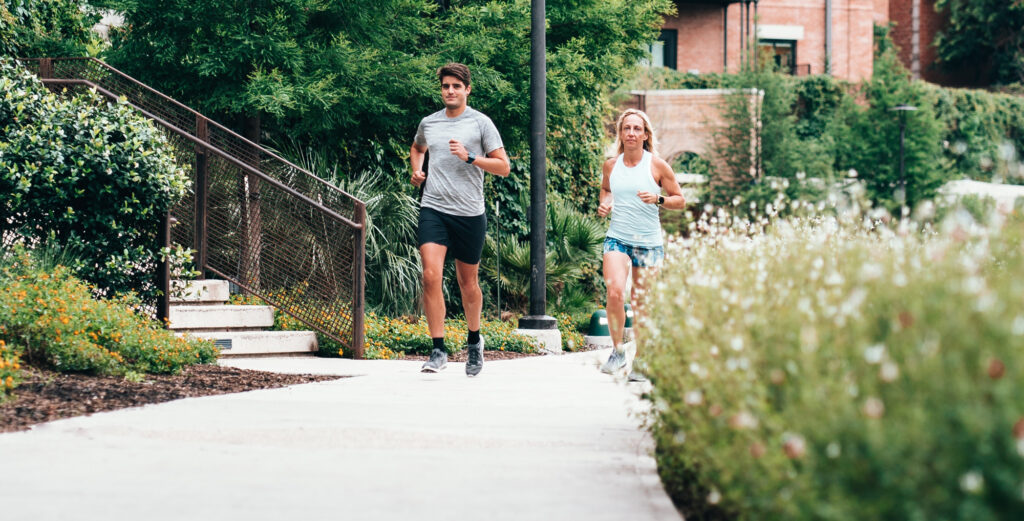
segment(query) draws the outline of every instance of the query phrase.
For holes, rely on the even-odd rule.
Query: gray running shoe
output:
[[[608,374],[612,374],[625,368],[627,362],[626,359],[625,351],[620,349],[613,349],[613,351],[606,362],[600,369],[602,373]]]
[[[634,383],[646,382],[648,381],[647,377],[642,373],[634,369],[629,373],[627,378],[629,382],[636,382]]]
[[[467,344],[468,357],[465,368],[467,376],[476,376],[481,372],[484,360],[483,351],[484,353],[484,338],[481,334],[479,343],[471,345]]]
[[[641,358],[635,358],[633,362],[631,370],[627,378],[629,382],[647,382],[648,378],[646,377],[647,365]]]
[[[430,373],[436,373],[446,368],[447,364],[447,353],[439,349],[433,349],[429,360],[423,364],[421,372]]]

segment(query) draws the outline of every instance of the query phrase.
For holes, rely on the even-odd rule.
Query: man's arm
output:
[[[510,162],[504,148],[499,148],[490,152],[484,157],[477,156],[475,160],[472,164],[482,169],[487,172],[503,177],[509,175],[510,171]],[[451,153],[463,161],[468,160],[468,153],[463,144],[456,140],[452,139],[449,143]]]
[[[411,181],[413,185],[418,187],[422,185],[426,178],[426,174],[422,170],[425,155],[428,149],[414,143],[411,147],[410,152],[410,161],[412,170]]]

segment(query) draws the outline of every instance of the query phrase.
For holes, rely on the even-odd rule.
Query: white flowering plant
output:
[[[647,298],[648,316],[642,318],[638,339],[653,383],[651,421],[663,483],[689,519],[1024,519],[1024,221],[1019,210],[978,222],[965,211],[948,211],[941,222],[900,219],[847,204],[844,211],[753,224],[721,214],[697,222],[689,239],[670,241],[665,265]]]

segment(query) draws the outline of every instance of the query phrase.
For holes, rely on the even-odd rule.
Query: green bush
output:
[[[124,103],[107,103],[93,92],[67,99],[50,94],[34,76],[6,60],[0,62],[0,223],[0,237],[6,246],[18,238],[29,244],[48,242],[76,251],[80,261],[70,267],[77,276],[97,286],[100,294],[135,293],[149,303],[160,293],[152,277],[161,252],[156,236],[170,206],[187,192],[188,177],[170,155],[165,137],[155,126]],[[177,263],[186,252],[165,252]]]
[[[0,402],[2,402],[20,382],[22,377],[21,372],[21,350],[13,345],[8,345],[5,340],[0,339]]]
[[[1024,513],[1024,333],[1024,218],[996,216],[984,227],[964,212],[952,211],[940,224],[917,231],[907,222],[893,230],[859,214],[778,221],[770,230],[734,232],[708,224],[713,232],[672,248],[658,284],[664,288],[651,296],[649,321],[640,330],[641,351],[649,357],[657,457],[664,484],[689,517],[726,514],[737,519],[839,520],[860,519],[1021,519]]]
[[[581,319],[582,313],[573,314],[565,313],[559,313],[556,317],[561,336],[563,351],[568,351],[573,352],[584,348],[586,344],[583,333],[586,327]],[[589,312],[586,315],[586,324],[589,324]]]
[[[1024,97],[978,90],[945,88],[928,86],[936,100],[935,109],[936,115],[943,127],[944,156],[955,173],[961,176],[982,181],[1024,184],[1024,172],[1007,172],[1003,166],[1019,158],[1024,149]]]
[[[40,267],[20,248],[16,248],[3,262],[0,271],[0,341],[24,348],[23,358],[28,363],[50,367],[61,372],[84,372],[100,374],[124,374],[130,371],[152,373],[174,373],[189,364],[214,362],[218,352],[211,342],[178,338],[160,324],[140,314],[139,303],[128,298],[99,300],[93,297],[93,288],[73,276],[67,268],[58,266],[51,270]]]
[[[391,318],[368,313],[365,318],[365,348],[364,357],[368,359],[384,359],[399,358],[406,354],[422,355],[431,353],[432,343],[424,316],[409,320],[405,317]],[[486,337],[484,349],[492,351],[505,351],[525,353],[535,353],[540,346],[535,339],[514,333],[514,324],[501,321],[483,320],[481,326],[481,334]],[[467,327],[464,319],[448,319],[445,322],[444,336],[446,349],[450,355],[461,351],[465,346]],[[339,345],[332,340],[321,336],[319,340],[319,351],[322,356],[346,356]],[[304,325],[286,316],[278,315],[278,321],[282,329],[307,329]]]
[[[86,2],[79,0],[0,0],[0,51],[3,55],[29,58],[95,55],[102,45],[100,37],[90,29],[101,20],[97,10]]]

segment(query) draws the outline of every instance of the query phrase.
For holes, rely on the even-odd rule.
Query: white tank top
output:
[[[645,150],[640,162],[635,167],[627,167],[624,163],[624,157],[621,153],[617,158],[609,178],[610,189],[613,197],[613,204],[611,214],[611,222],[606,236],[615,239],[632,246],[650,247],[663,245],[658,205],[645,203],[637,196],[637,191],[646,191],[656,194],[660,193],[661,189],[654,179],[652,169],[653,154]]]

